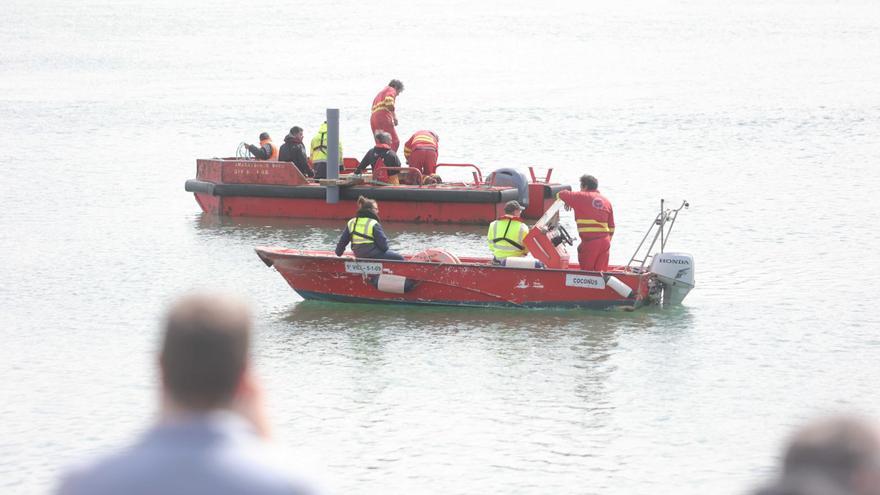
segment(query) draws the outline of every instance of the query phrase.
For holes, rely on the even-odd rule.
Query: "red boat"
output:
[[[357,159],[347,158],[343,161],[347,173],[336,179],[311,180],[302,175],[297,167],[288,162],[260,161],[236,158],[197,159],[196,179],[186,181],[185,190],[193,193],[202,211],[212,214],[232,216],[346,219],[357,209],[356,202],[360,195],[380,201],[384,220],[439,223],[486,224],[502,215],[505,202],[515,199],[528,208],[522,213],[525,218],[539,219],[555,199],[557,193],[571,187],[550,182],[551,169],[540,179],[530,167],[530,180],[521,172],[511,169],[498,169],[484,180],[481,170],[473,164],[437,164],[439,173],[455,170],[470,171],[474,181],[425,185],[385,185],[373,183],[370,175],[356,176],[351,173],[358,164]],[[422,184],[420,171],[403,167],[414,183]],[[339,202],[333,202],[327,192],[332,188],[338,188]]]
[[[493,265],[490,258],[458,257],[444,250],[432,250],[405,257],[404,261],[357,259],[350,255],[336,257],[333,252],[264,247],[255,248],[258,255],[268,266],[273,266],[302,298],[329,301],[469,306],[621,308],[631,310],[649,304],[679,304],[693,287],[693,257],[682,253],[660,253],[650,256],[652,263],[646,268],[647,255],[643,260],[632,259],[628,266],[614,266],[603,272],[580,271],[577,266],[568,266],[569,256],[564,246],[572,240],[558,222],[558,212],[562,204],[557,201],[532,229],[524,241],[535,258],[509,258],[508,266]],[[663,212],[661,207],[661,214],[646,235],[645,240],[656,226],[667,235],[661,237],[661,251],[675,218],[667,223],[670,214],[677,214],[678,210]],[[535,268],[536,259],[544,264],[546,268]],[[647,251],[653,249],[659,231]]]

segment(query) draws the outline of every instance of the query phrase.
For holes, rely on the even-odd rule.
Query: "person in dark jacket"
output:
[[[368,167],[372,168],[373,176],[373,180],[393,185],[400,185],[398,174],[401,163],[395,152],[391,147],[391,135],[383,131],[379,131],[375,134],[376,146],[368,151],[355,170],[355,174],[361,174]],[[389,170],[385,167],[396,167],[395,169]]]
[[[278,161],[293,162],[303,175],[307,177],[313,177],[314,173],[309,165],[303,142],[304,132],[302,128],[295,126],[290,129],[290,133],[284,138],[284,143],[280,148]]]
[[[379,222],[378,213],[379,209],[376,201],[361,196],[357,199],[359,208],[355,217],[348,221],[345,229],[339,238],[335,252],[337,256],[342,256],[348,244],[351,243],[352,250],[357,258],[384,259],[391,260],[404,260],[401,255],[389,249],[388,240]]]

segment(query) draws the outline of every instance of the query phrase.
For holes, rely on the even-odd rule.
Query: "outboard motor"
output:
[[[491,185],[516,187],[518,190],[518,202],[527,208],[529,204],[528,179],[523,173],[511,168],[502,168],[496,170],[489,175],[485,182]]]
[[[663,286],[663,305],[679,305],[694,286],[694,259],[690,254],[682,253],[665,252],[656,254],[653,258],[650,268],[651,272],[655,274]]]

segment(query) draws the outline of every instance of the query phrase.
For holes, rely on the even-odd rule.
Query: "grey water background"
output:
[[[794,427],[819,414],[854,410],[880,418],[876,201],[880,140],[880,3],[873,1],[464,2],[137,2],[5,0],[0,18],[0,162],[0,246],[3,280],[0,290],[0,491],[7,494],[48,492],[64,466],[129,441],[155,417],[155,353],[159,315],[173,297],[194,287],[233,291],[252,302],[257,320],[256,365],[264,379],[278,443],[321,465],[342,493],[741,493],[772,475],[781,444]],[[407,85],[399,100],[400,135],[429,127],[441,136],[441,161],[477,163],[487,172],[500,167],[554,167],[554,179],[573,184],[582,173],[593,173],[615,207],[618,225],[611,262],[625,263],[656,211],[659,199],[690,200],[668,247],[694,254],[698,286],[682,308],[625,313],[417,308],[304,302],[252,253],[256,244],[327,249],[341,228],[336,223],[204,217],[182,183],[194,175],[196,157],[230,156],[240,142],[268,130],[278,143],[292,124],[314,133],[327,107],[340,108],[346,156],[360,156],[370,147],[369,110],[373,96],[393,76]],[[483,227],[385,225],[396,249],[447,247],[460,254],[484,254]]]

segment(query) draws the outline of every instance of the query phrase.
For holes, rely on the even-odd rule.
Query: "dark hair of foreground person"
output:
[[[841,494],[864,495],[880,495],[880,430],[872,421],[856,416],[834,416],[810,423],[796,432],[785,449],[779,479],[756,491],[754,495],[836,495]]]

